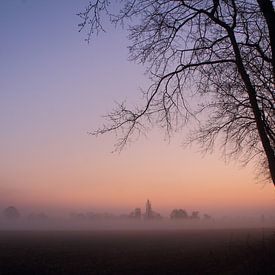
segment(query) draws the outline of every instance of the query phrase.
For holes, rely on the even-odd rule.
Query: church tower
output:
[[[145,206],[145,218],[148,219],[152,217],[152,207],[150,202],[149,199],[148,199]]]

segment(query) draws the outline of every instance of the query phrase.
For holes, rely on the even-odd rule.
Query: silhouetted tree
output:
[[[172,219],[187,219],[188,217],[188,215],[186,211],[182,209],[173,209],[170,215],[171,220]]]
[[[6,207],[8,208],[4,209],[3,214],[4,218],[9,219],[18,219],[20,217],[20,213],[19,212],[14,206],[9,206],[11,207]]]
[[[225,156],[240,157],[245,164],[254,159],[265,170],[275,183],[275,58],[275,14],[272,0],[195,0],[126,0],[118,2],[119,8],[113,6],[113,2],[106,0],[94,0],[89,2],[87,8],[79,14],[82,20],[80,29],[87,27],[89,31],[87,40],[89,41],[93,33],[103,30],[102,19],[106,14],[113,23],[129,24],[130,58],[148,65],[148,72],[153,84],[144,93],[145,103],[143,107],[128,109],[123,102],[107,116],[109,122],[92,134],[96,135],[120,130],[122,134],[116,145],[120,150],[134,133],[140,134],[146,130],[146,122],[155,123],[166,129],[168,133],[181,128],[187,121],[192,122],[194,127],[187,142],[199,142],[205,150],[211,150],[217,141],[223,146]]]
[[[132,218],[137,219],[141,219],[142,215],[141,213],[141,209],[139,208],[135,208],[133,212],[131,212],[129,216]]]
[[[176,219],[177,217],[177,212],[178,210],[177,209],[173,209],[170,215],[171,220],[172,219]]]

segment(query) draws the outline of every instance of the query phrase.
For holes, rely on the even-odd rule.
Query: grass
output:
[[[168,231],[114,231],[110,232],[86,231],[64,232],[60,231],[36,232],[29,231],[21,232],[0,232],[0,275],[9,274],[13,275],[20,274],[80,274],[125,274],[129,275],[142,274],[275,274],[275,236],[272,230],[247,229],[237,230],[200,230]]]

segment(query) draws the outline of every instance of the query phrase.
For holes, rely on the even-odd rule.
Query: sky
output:
[[[9,205],[14,205],[25,211],[42,209],[49,212],[84,211],[105,211],[117,213],[126,213],[137,207],[144,207],[145,202],[149,197],[155,210],[167,215],[174,208],[182,208],[188,211],[197,210],[203,213],[275,213],[275,190],[271,183],[264,184],[256,180],[253,165],[243,168],[238,162],[225,163],[218,150],[210,155],[202,156],[196,146],[184,148],[182,143],[185,132],[176,134],[169,142],[165,139],[165,134],[157,128],[148,133],[147,137],[142,137],[120,153],[111,153],[116,140],[116,136],[111,134],[96,138],[86,133],[99,127],[105,120],[101,117],[113,108],[115,101],[127,100],[130,104],[140,101],[139,88],[146,88],[149,83],[143,66],[128,61],[127,34],[125,30],[106,27],[108,31],[99,35],[89,44],[85,43],[86,32],[78,33],[79,17],[75,15],[84,8],[88,1],[60,0],[0,0],[0,127],[0,210]]]

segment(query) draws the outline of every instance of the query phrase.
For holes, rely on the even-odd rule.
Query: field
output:
[[[141,231],[60,231],[4,231],[0,232],[0,275],[33,274],[120,274],[130,275],[135,274],[275,274],[275,246],[274,229],[234,229],[220,230],[199,230]]]

